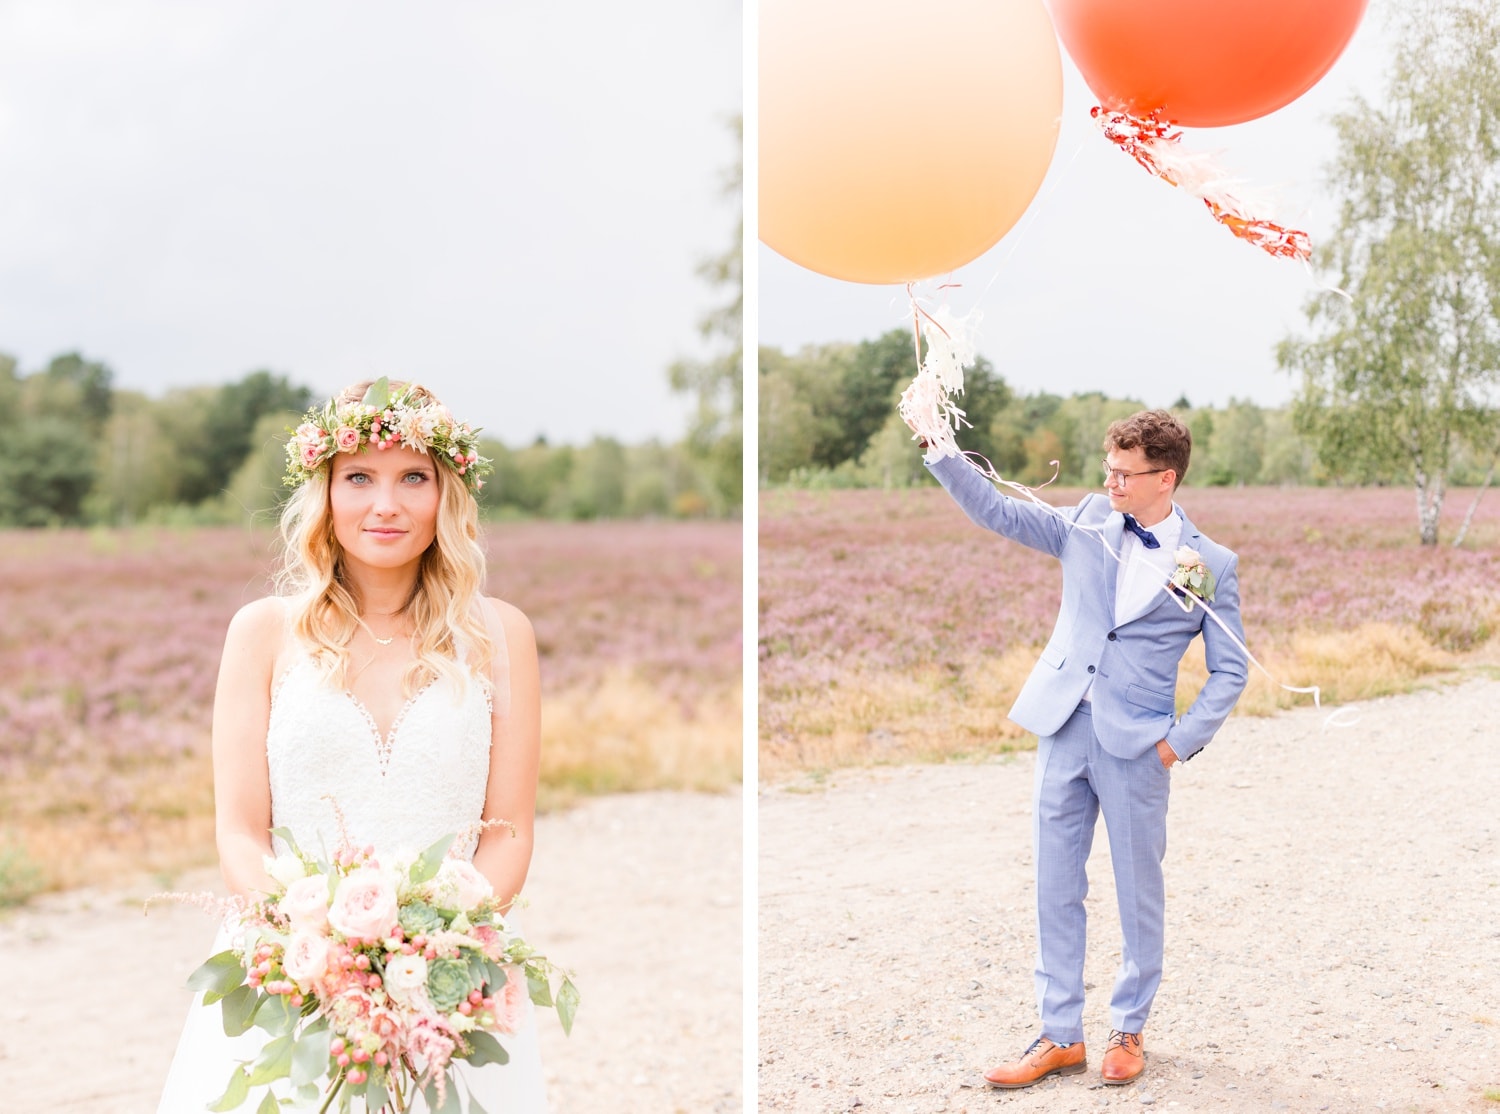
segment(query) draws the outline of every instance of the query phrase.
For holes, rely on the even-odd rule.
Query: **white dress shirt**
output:
[[[1123,532],[1120,563],[1117,567],[1115,621],[1116,626],[1138,617],[1156,603],[1165,583],[1175,568],[1175,552],[1179,545],[1183,520],[1174,504],[1166,519],[1152,526],[1141,525],[1156,537],[1160,548],[1148,550],[1139,538],[1128,529]]]

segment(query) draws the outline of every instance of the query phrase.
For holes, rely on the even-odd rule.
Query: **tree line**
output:
[[[286,432],[317,399],[309,388],[262,369],[224,385],[174,389],[157,398],[115,386],[109,365],[71,352],[26,375],[12,358],[0,353],[0,413],[7,415],[7,443],[0,455],[0,527],[169,524],[270,523],[290,490],[283,486]],[[565,519],[640,517],[684,518],[734,514],[739,508],[739,483],[724,483],[722,453],[712,438],[628,445],[607,436],[579,445],[551,445],[542,440],[518,448],[482,437],[479,451],[495,462],[479,500],[486,517],[543,517]]]
[[[761,486],[826,487],[903,487],[930,482],[910,432],[896,413],[897,399],[918,368],[911,331],[895,329],[874,340],[807,346],[793,354],[765,346],[759,352],[760,479]],[[1146,407],[1143,400],[1088,391],[1065,397],[1044,391],[1021,395],[1013,390],[982,355],[965,376],[965,391],[959,401],[971,426],[958,433],[959,446],[986,457],[1001,475],[1033,486],[1053,478],[1063,485],[1085,486],[1097,483],[1104,433],[1111,422]],[[1247,485],[1403,484],[1413,482],[1412,466],[1400,456],[1325,454],[1317,412],[1305,402],[1276,409],[1233,398],[1223,406],[1198,406],[1181,396],[1168,408],[1187,423],[1195,441],[1188,483],[1208,486]],[[1456,486],[1481,484],[1493,460],[1482,442],[1455,444],[1448,479]]]

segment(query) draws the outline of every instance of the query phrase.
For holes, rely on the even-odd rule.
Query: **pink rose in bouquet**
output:
[[[279,909],[287,918],[293,930],[322,933],[328,929],[328,903],[329,885],[327,877],[320,873],[303,877],[290,884],[278,904]]]
[[[204,991],[205,1004],[221,1000],[227,1035],[263,1027],[272,1037],[254,1061],[236,1066],[217,1108],[240,1108],[254,1086],[267,1087],[261,1110],[288,1099],[287,1086],[307,1101],[323,1087],[322,1110],[405,1112],[419,1093],[432,1110],[445,1108],[452,1063],[505,1064],[509,1057],[495,1035],[515,1034],[525,1022],[528,996],[534,1004],[556,1007],[565,1031],[570,1031],[579,995],[570,980],[508,927],[487,879],[469,862],[444,858],[455,837],[440,840],[415,859],[377,860],[373,849],[341,848],[331,864],[314,860],[295,849],[290,833],[278,828],[274,834],[293,849],[267,864],[277,892],[241,911],[242,936],[234,947],[210,958],[189,979],[189,987]],[[556,973],[563,977],[555,996],[551,986]]]
[[[398,921],[398,907],[396,891],[387,877],[377,870],[365,868],[351,872],[339,882],[327,918],[330,926],[346,938],[373,939],[388,937]]]
[[[328,975],[332,944],[328,937],[310,932],[294,932],[287,945],[283,960],[283,968],[288,977],[295,981],[303,991],[309,992]]]

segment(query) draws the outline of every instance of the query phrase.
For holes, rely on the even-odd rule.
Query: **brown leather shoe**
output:
[[[1138,1078],[1144,1070],[1144,1055],[1142,1034],[1112,1030],[1109,1039],[1101,1067],[1101,1079],[1104,1084],[1115,1086],[1129,1084]]]
[[[1017,1061],[1004,1064],[987,1072],[984,1077],[989,1085],[997,1088],[1012,1089],[1028,1087],[1052,1075],[1071,1075],[1086,1071],[1086,1056],[1084,1043],[1076,1042],[1063,1049],[1045,1037],[1040,1037],[1030,1045]]]

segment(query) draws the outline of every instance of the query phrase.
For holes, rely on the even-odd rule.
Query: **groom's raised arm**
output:
[[[1060,555],[1069,533],[1069,521],[1077,509],[1061,508],[1054,512],[1025,501],[1004,496],[963,457],[947,457],[927,465],[930,471],[970,519],[976,524],[1022,544],[1054,556]]]

